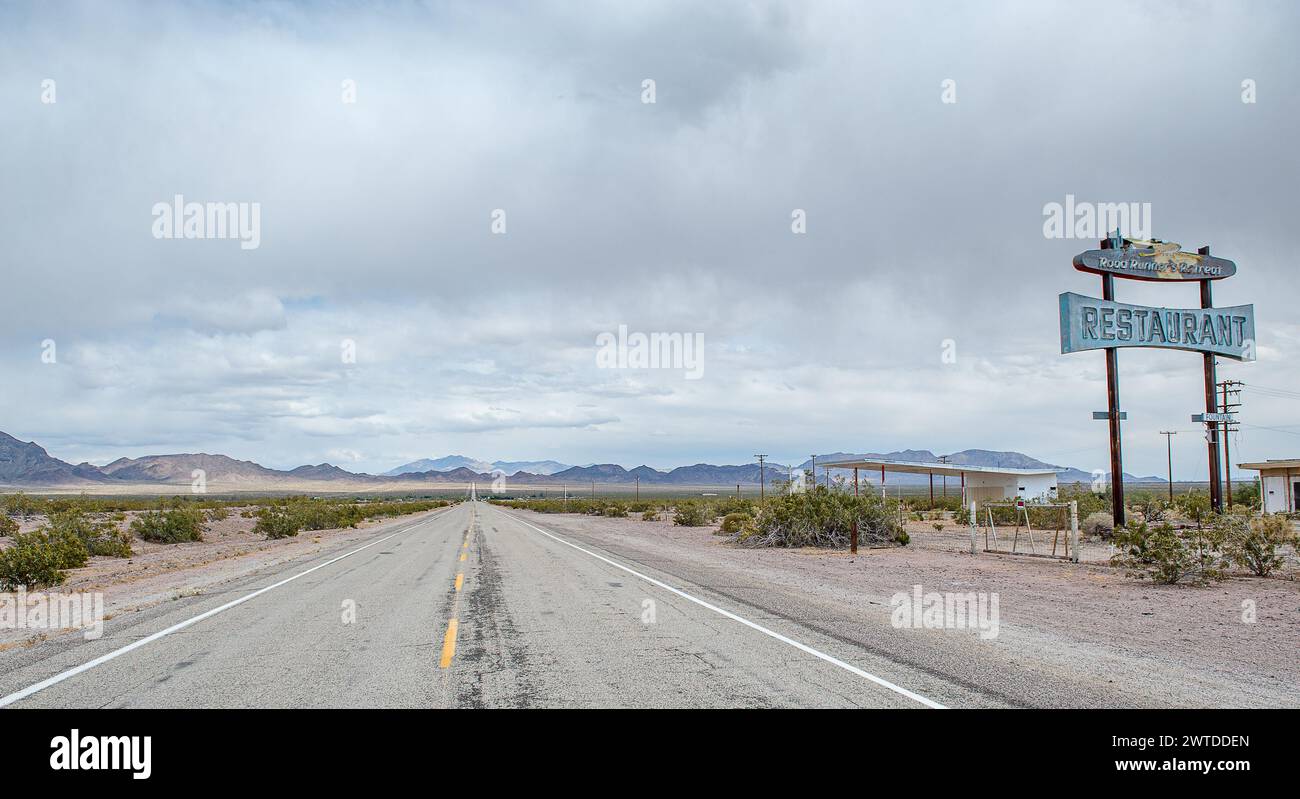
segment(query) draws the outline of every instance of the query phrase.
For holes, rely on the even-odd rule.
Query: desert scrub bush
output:
[[[705,503],[695,500],[687,500],[675,504],[674,524],[680,526],[698,527],[707,525],[712,522],[712,516],[709,508]]]
[[[7,515],[0,515],[0,537],[7,537],[17,533],[19,530],[19,524]]]
[[[657,509],[652,508],[644,511],[641,515],[642,521],[657,521],[660,519],[661,515]]]
[[[30,533],[15,535],[13,545],[0,552],[0,590],[11,591],[20,588],[32,588],[62,584],[66,578],[66,569],[83,567],[87,563],[90,554],[85,545],[75,534],[66,531],[44,527]]]
[[[1202,528],[1177,531],[1168,522],[1152,527],[1143,522],[1128,530],[1121,528],[1115,531],[1115,542],[1122,550],[1111,558],[1112,564],[1122,567],[1130,577],[1169,585],[1184,583],[1201,585],[1224,579],[1225,559],[1221,551],[1224,541],[1224,531],[1220,528]]]
[[[298,519],[283,506],[270,505],[259,508],[256,514],[257,521],[253,529],[254,533],[263,535],[268,539],[278,539],[296,536],[300,530]]]
[[[44,528],[61,535],[68,535],[79,539],[90,555],[117,557],[130,557],[133,553],[131,547],[131,536],[129,532],[120,530],[115,522],[110,519],[93,517],[75,506],[51,514]]]
[[[229,516],[228,510],[224,507],[219,506],[208,509],[206,513],[207,520],[210,522],[217,522],[226,520]]]
[[[752,517],[748,513],[738,512],[733,512],[728,514],[723,519],[719,530],[719,534],[735,535],[741,532],[745,525],[752,522]]]
[[[1085,517],[1080,526],[1081,532],[1087,536],[1108,539],[1114,534],[1113,516],[1105,512],[1094,512]]]
[[[613,503],[603,507],[602,516],[613,518],[627,518],[629,515],[628,508],[621,503]]]
[[[1207,493],[1195,491],[1177,496],[1175,503],[1175,507],[1185,518],[1201,527],[1211,513],[1211,506],[1210,499]]]
[[[819,490],[773,497],[764,504],[751,525],[747,525],[734,539],[738,545],[752,547],[799,547],[806,546],[843,548],[849,545],[853,523],[857,522],[860,543],[868,546],[879,545],[906,544],[909,539],[898,523],[896,512],[873,494],[856,497],[846,492]]]
[[[1128,505],[1129,509],[1141,515],[1144,522],[1151,524],[1164,521],[1170,507],[1166,500],[1147,493],[1138,493]]]
[[[20,491],[13,494],[7,495],[4,500],[3,509],[6,514],[19,517],[25,519],[40,512],[43,504],[41,500],[29,496]]]
[[[174,507],[162,509],[155,509],[141,513],[131,523],[130,530],[134,535],[145,541],[167,544],[201,541],[205,522],[204,512],[196,507]]]
[[[752,517],[755,512],[757,505],[756,501],[733,496],[728,496],[715,503],[713,509],[714,515],[723,517],[735,513],[742,513]]]
[[[1077,502],[1078,513],[1081,519],[1094,513],[1106,511],[1112,509],[1112,501],[1109,486],[1102,492],[1091,491],[1088,487],[1080,483],[1059,486],[1057,502],[1068,504],[1071,500]]]
[[[1258,511],[1261,507],[1261,502],[1258,483],[1252,481],[1239,484],[1232,492],[1234,506],[1243,506]]]
[[[1229,561],[1246,569],[1256,576],[1268,577],[1286,561],[1280,549],[1285,545],[1298,543],[1290,521],[1284,515],[1276,514],[1253,518],[1241,513],[1230,513],[1217,517],[1212,525],[1221,529],[1225,539],[1224,552]]]

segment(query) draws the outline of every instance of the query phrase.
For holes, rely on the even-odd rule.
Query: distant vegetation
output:
[[[381,501],[360,503],[328,499],[301,497],[289,497],[265,504],[254,513],[257,520],[253,532],[265,535],[269,540],[295,536],[302,530],[312,531],[327,529],[353,528],[362,521],[411,514],[448,506],[452,504],[449,500]]]
[[[447,500],[413,499],[326,499],[305,497],[236,499],[179,496],[161,499],[107,498],[80,496],[36,497],[19,492],[0,499],[0,538],[12,539],[0,553],[0,591],[58,585],[66,580],[66,570],[85,566],[91,556],[132,557],[134,538],[154,543],[171,544],[202,541],[207,525],[229,518],[229,507],[252,507],[256,510],[244,514],[257,519],[253,530],[271,539],[296,535],[299,531],[354,527],[362,521],[420,512],[453,504]],[[18,520],[44,518],[44,524],[29,533],[20,533]],[[128,511],[136,514],[129,525],[125,524]]]
[[[831,489],[819,485],[814,491],[769,496],[762,502],[756,499],[733,497],[699,497],[641,502],[586,498],[492,500],[496,504],[515,509],[549,513],[579,513],[602,516],[622,516],[634,513],[644,520],[653,521],[666,514],[676,526],[695,527],[711,526],[721,518],[719,533],[730,536],[736,544],[748,547],[848,547],[853,521],[857,519],[860,543],[864,546],[906,544],[908,539],[897,519],[897,504],[871,493],[855,496],[843,488]]]

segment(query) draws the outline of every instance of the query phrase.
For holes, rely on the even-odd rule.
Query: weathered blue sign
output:
[[[1255,361],[1255,333],[1253,305],[1217,308],[1175,309],[1124,304],[1068,292],[1060,295],[1061,353],[1121,347],[1148,347],[1178,349],[1215,354],[1241,361]]]

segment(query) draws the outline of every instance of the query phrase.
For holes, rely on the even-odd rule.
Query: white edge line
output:
[[[0,709],[33,695],[43,690],[178,631],[232,608],[297,579],[424,524],[431,520],[432,516],[407,527],[280,581],[176,624],[77,666],[1,698]]]
[[[795,640],[746,619],[736,614],[706,602],[661,581],[636,571],[622,564],[572,543],[497,507],[492,507],[521,523],[559,542],[694,603],[820,659],[932,709],[948,709],[943,705]]]

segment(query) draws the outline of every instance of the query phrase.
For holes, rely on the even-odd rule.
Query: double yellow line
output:
[[[463,569],[457,573],[455,578],[454,587],[457,596],[453,606],[453,616],[449,621],[443,640],[439,668],[444,669],[449,667],[454,657],[458,627],[458,621],[454,614],[458,611],[459,595],[463,587],[464,579]],[[459,562],[466,562],[470,536],[474,522],[474,518],[472,514],[470,525],[467,528],[459,557]]]

